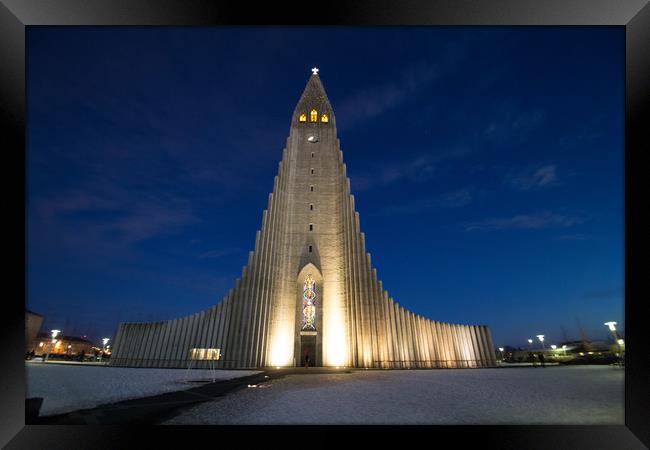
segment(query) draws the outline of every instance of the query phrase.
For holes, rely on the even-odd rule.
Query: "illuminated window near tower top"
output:
[[[315,325],[316,313],[316,284],[311,274],[308,274],[304,281],[303,294],[303,321],[302,330],[316,331]]]
[[[323,113],[321,117],[321,122],[324,123],[328,123],[328,115],[324,113]]]
[[[317,118],[318,114],[316,109],[312,109],[310,113],[310,118],[311,122],[317,122]]]
[[[299,120],[301,122],[306,122],[307,118],[306,120],[306,114],[302,113],[301,115],[300,113]]]

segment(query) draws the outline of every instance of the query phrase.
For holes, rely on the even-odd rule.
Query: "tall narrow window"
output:
[[[316,331],[315,325],[316,313],[316,284],[311,274],[308,274],[304,281],[303,290],[303,319],[302,330],[307,330]],[[311,245],[310,250],[311,252]]]
[[[305,113],[301,113],[299,117],[299,121],[302,122],[306,122],[307,118]]]
[[[313,224],[309,224],[309,231],[313,231]]]
[[[325,113],[323,113],[321,117],[321,122],[324,123],[328,123],[328,115]]]
[[[310,191],[313,192],[314,191],[314,187],[312,184],[310,187]]]
[[[311,122],[317,122],[317,117],[318,115],[316,109],[312,109],[310,113],[310,118]]]
[[[310,210],[313,210],[313,204],[310,204]]]
[[[314,174],[314,170],[315,169],[311,168],[311,174]]]
[[[314,152],[311,152],[311,157],[314,158]]]

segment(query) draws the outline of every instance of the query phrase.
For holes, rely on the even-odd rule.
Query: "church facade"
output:
[[[206,310],[174,320],[143,323],[121,323],[116,333],[110,365],[119,366],[152,367],[188,367],[192,349],[219,348],[221,356],[216,365],[221,368],[287,367],[304,365],[307,355],[311,365],[371,368],[431,368],[490,367],[496,365],[490,329],[484,325],[451,324],[425,318],[400,306],[385,290],[367,252],[337,135],[335,116],[317,71],[315,68],[293,113],[289,134],[267,209],[263,211],[261,228],[256,232],[255,247],[234,286],[221,301]],[[196,361],[206,367],[209,361]]]

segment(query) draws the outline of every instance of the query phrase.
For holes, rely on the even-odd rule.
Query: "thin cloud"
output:
[[[514,145],[519,144],[526,140],[529,134],[543,124],[545,119],[545,112],[540,109],[533,109],[522,111],[516,111],[513,107],[504,106],[497,116],[495,120],[491,121],[485,128],[483,134],[487,140],[499,145]]]
[[[351,176],[354,190],[368,190],[375,187],[390,184],[405,179],[409,179],[413,181],[420,182],[425,181],[430,178],[435,169],[433,163],[434,159],[431,156],[423,155],[410,160],[397,163],[381,165],[375,165],[371,174],[359,175]]]
[[[34,205],[32,219],[44,229],[59,230],[58,241],[77,242],[84,236],[92,241],[101,242],[110,242],[114,245],[124,245],[145,240],[161,235],[177,232],[185,226],[199,221],[187,200],[177,195],[163,193],[154,195],[143,190],[125,188],[107,180],[95,179],[84,184],[84,189],[72,189],[37,199]]]
[[[390,205],[385,207],[377,214],[371,214],[382,216],[394,214],[415,214],[435,208],[458,208],[466,206],[472,203],[473,199],[473,194],[469,188],[449,192],[430,198],[417,200],[412,202],[396,205]]]
[[[547,165],[531,170],[527,170],[518,174],[506,176],[505,182],[516,189],[525,191],[539,189],[552,186],[559,184],[557,174],[557,166],[553,164]]]
[[[424,64],[410,68],[402,73],[401,79],[367,88],[342,101],[337,109],[338,122],[342,124],[338,129],[351,128],[358,124],[378,116],[398,106],[411,97],[417,94],[422,87],[434,81],[438,76],[438,71],[432,65]]]
[[[549,212],[543,212],[539,213],[526,215],[520,215],[502,218],[491,218],[481,221],[463,223],[464,230],[468,232],[477,231],[494,231],[512,229],[533,229],[556,228],[563,228],[570,227],[582,221],[578,218],[564,215],[560,215]]]
[[[454,208],[466,206],[472,202],[473,198],[471,191],[468,189],[463,189],[454,191],[443,194],[440,199],[440,206],[445,207]]]

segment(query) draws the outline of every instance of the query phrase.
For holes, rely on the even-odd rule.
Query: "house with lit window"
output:
[[[83,351],[84,355],[89,355],[93,354],[95,350],[99,350],[92,342],[82,337],[70,336],[57,336],[54,340],[50,333],[39,333],[33,349],[36,356],[43,355],[49,353],[50,357],[55,356],[75,356],[80,355]]]

